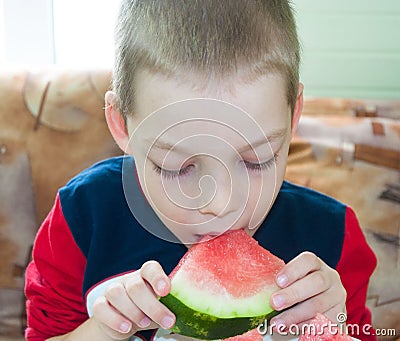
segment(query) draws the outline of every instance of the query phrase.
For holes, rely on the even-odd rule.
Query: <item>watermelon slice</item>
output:
[[[315,317],[307,326],[304,330],[304,334],[299,338],[299,341],[354,341],[348,334],[342,333],[337,323],[333,322],[324,315],[319,313]]]
[[[270,295],[279,289],[275,282],[275,276],[284,265],[283,261],[263,248],[243,230],[236,230],[199,243],[190,248],[170,275],[171,281],[171,292],[159,300],[164,304],[176,315],[176,324],[171,330],[176,333],[194,338],[208,340],[223,339],[241,334],[255,328],[278,313],[269,305]]]

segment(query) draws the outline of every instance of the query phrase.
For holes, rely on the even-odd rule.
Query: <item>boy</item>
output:
[[[298,82],[299,48],[294,19],[289,4],[284,0],[258,1],[231,0],[227,1],[139,1],[127,0],[122,3],[117,29],[114,91],[106,94],[106,117],[109,128],[118,145],[130,156],[106,160],[81,173],[59,191],[54,207],[38,232],[26,283],[28,325],[27,340],[135,340],[157,338],[161,335],[157,328],[170,329],[176,317],[156,299],[169,293],[170,282],[167,276],[188,248],[206,235],[211,237],[232,229],[243,229],[288,264],[275,278],[280,290],[271,297],[271,305],[282,313],[271,322],[286,327],[307,322],[318,312],[324,313],[335,322],[338,315],[347,311],[348,322],[368,326],[372,319],[365,303],[368,281],[377,261],[366,243],[352,210],[330,198],[283,181],[290,139],[297,126],[303,104],[303,86]],[[356,337],[367,340],[368,336],[361,333]]]

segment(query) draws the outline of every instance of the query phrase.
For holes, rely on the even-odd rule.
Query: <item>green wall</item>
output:
[[[296,14],[298,29],[303,48],[303,58],[301,70],[301,80],[305,85],[305,95],[315,97],[337,97],[383,99],[400,99],[400,0],[293,0],[293,4]]]

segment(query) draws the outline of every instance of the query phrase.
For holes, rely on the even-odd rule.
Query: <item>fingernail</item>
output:
[[[131,329],[131,324],[127,322],[122,322],[120,326],[120,331],[123,333],[128,333]]]
[[[166,316],[162,319],[161,323],[162,327],[166,329],[170,329],[174,324],[174,320],[173,318],[169,316]]]
[[[277,276],[277,284],[281,287],[285,287],[287,285],[288,281],[288,277],[284,274]]]
[[[165,289],[167,285],[168,284],[164,281],[166,280],[160,280],[157,285],[157,288],[159,292],[164,292]]]
[[[284,306],[285,302],[285,300],[283,296],[281,295],[276,295],[274,296],[273,296],[272,300],[274,304],[274,305],[276,308],[280,308],[280,307]]]
[[[148,317],[144,317],[140,322],[140,327],[144,328],[148,327],[151,323],[151,321]]]
[[[283,320],[278,318],[279,319],[274,319],[271,323],[271,325],[276,332],[278,332],[278,334],[284,332],[286,328],[286,326]]]

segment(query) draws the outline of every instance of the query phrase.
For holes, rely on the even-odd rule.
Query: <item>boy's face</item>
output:
[[[217,235],[229,229],[245,229],[251,236],[260,225],[269,211],[283,181],[292,129],[292,120],[290,108],[287,102],[284,80],[278,75],[270,74],[248,83],[232,78],[223,83],[213,84],[200,89],[174,79],[141,71],[136,79],[135,114],[127,119],[127,135],[124,140],[112,133],[122,148],[129,141],[126,152],[134,156],[140,184],[148,202],[166,226],[185,244],[195,243],[205,235]],[[302,85],[300,89],[293,120],[296,125],[302,104]]]

